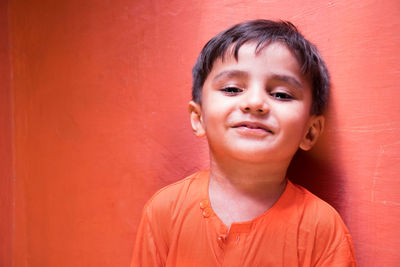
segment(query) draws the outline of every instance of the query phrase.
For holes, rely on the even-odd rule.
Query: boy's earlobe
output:
[[[300,147],[301,149],[306,151],[311,149],[315,144],[322,133],[324,128],[324,118],[321,114],[320,116],[314,116],[310,121],[309,128],[307,132],[303,138],[302,142],[300,143]]]
[[[205,132],[202,121],[202,115],[201,108],[200,104],[193,101],[190,101],[189,104],[189,111],[191,124],[193,131],[197,137],[203,137],[205,134]]]

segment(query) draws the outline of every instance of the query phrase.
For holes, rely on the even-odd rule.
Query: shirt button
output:
[[[224,244],[226,239],[226,235],[222,235],[222,234],[218,236],[217,241],[218,245],[222,248],[224,247]]]
[[[208,200],[202,200],[200,203],[200,207],[201,209],[205,209],[208,205]]]
[[[205,218],[211,217],[209,216],[213,213],[212,212],[210,208],[206,208],[202,211],[204,212],[202,213]]]

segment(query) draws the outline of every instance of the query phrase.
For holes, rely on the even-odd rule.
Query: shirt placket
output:
[[[219,227],[214,228],[217,232],[215,237],[219,248],[219,252],[215,251],[218,256],[221,266],[225,266],[229,267],[240,266],[243,260],[244,239],[248,235],[252,228],[252,222],[242,223],[233,223],[230,228],[228,233],[228,228],[216,217],[212,209],[208,199],[203,199],[199,204],[202,214],[205,219],[210,219]]]
[[[252,227],[252,223],[242,223],[238,224],[232,224],[228,234],[224,236],[222,240],[224,253],[224,257],[222,266],[231,267],[242,266],[244,258],[244,253],[246,253],[245,248],[243,244],[245,243],[245,239],[249,233]]]

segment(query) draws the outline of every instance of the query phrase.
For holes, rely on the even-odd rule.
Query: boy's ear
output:
[[[302,142],[300,143],[300,147],[301,149],[306,151],[311,149],[317,141],[319,137],[322,133],[324,128],[324,124],[325,118],[321,115],[319,116],[313,116],[310,118],[309,125],[308,129],[303,138]]]
[[[202,115],[201,108],[200,104],[193,101],[190,101],[189,104],[189,111],[191,124],[193,131],[197,137],[203,137],[205,134],[205,130],[203,126]]]

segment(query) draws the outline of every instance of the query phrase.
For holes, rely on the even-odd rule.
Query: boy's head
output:
[[[294,25],[289,22],[280,21],[278,22],[266,20],[254,20],[235,25],[212,38],[203,48],[192,71],[193,75],[192,97],[194,102],[201,103],[203,85],[213,67],[215,60],[219,58],[224,59],[227,53],[232,52],[235,58],[238,59],[238,52],[243,44],[252,42],[257,44],[256,52],[260,51],[270,44],[275,42],[279,42],[285,45],[296,57],[301,67],[301,72],[308,80],[310,84],[312,92],[312,103],[310,113],[316,115],[321,115],[327,103],[330,86],[329,74],[326,66],[316,47],[302,36]]]
[[[224,159],[234,159],[261,163],[276,161],[287,165],[299,147],[307,151],[314,145],[323,129],[323,111],[326,104],[330,85],[328,72],[324,62],[315,47],[303,37],[291,23],[262,20],[255,20],[236,25],[212,38],[204,47],[193,69],[193,100],[189,104],[192,127],[197,136],[207,136],[211,154],[214,158],[218,155]]]

